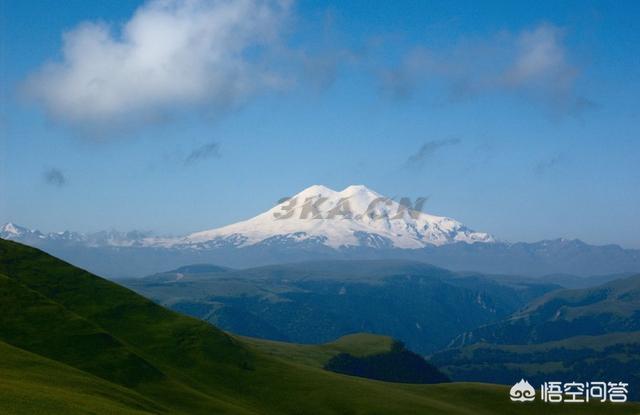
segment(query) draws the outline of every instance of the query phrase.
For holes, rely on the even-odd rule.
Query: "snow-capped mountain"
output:
[[[154,237],[150,233],[106,231],[88,234],[67,231],[45,234],[36,230],[31,230],[9,223],[0,228],[0,238],[22,241],[63,241],[69,244],[75,243],[90,246],[182,248],[206,249],[225,246],[244,247],[262,243],[302,242],[320,244],[331,248],[356,247],[415,249],[433,245],[439,246],[457,242],[473,243],[478,242],[494,242],[494,238],[487,233],[475,232],[454,219],[426,214],[377,193],[361,185],[350,186],[339,192],[320,185],[314,185],[254,218],[219,228],[194,233],[181,237]]]
[[[38,246],[49,243],[61,243],[67,245],[81,245],[89,247],[98,247],[109,246],[118,247],[149,246],[157,244],[156,238],[153,238],[149,232],[130,231],[132,232],[104,231],[89,233],[83,233],[67,231],[44,233],[38,230],[29,229],[10,222],[0,227],[0,238],[4,239],[17,241],[31,245]]]
[[[471,270],[489,273],[539,275],[559,273],[583,275],[640,272],[640,250],[626,249],[616,245],[594,246],[578,240],[556,239],[530,243],[497,241],[489,234],[472,230],[454,219],[426,214],[399,201],[386,198],[364,186],[350,186],[339,192],[317,184],[308,188],[289,199],[250,219],[223,227],[175,237],[159,237],[147,232],[128,232],[106,231],[91,233],[63,232],[45,233],[9,223],[0,228],[0,237],[36,247],[100,275],[114,278],[142,276],[191,264],[213,264],[239,268],[311,260],[388,259],[406,259],[420,261],[455,270]]]
[[[40,232],[31,230],[28,229],[9,222],[4,225],[0,228],[0,236],[4,239],[19,239],[23,238],[28,235],[32,235],[36,236],[42,235]]]
[[[352,185],[341,191],[336,191],[321,185],[314,185],[267,211],[251,219],[220,228],[190,234],[174,244],[200,244],[214,242],[230,241],[237,246],[249,246],[276,238],[294,241],[312,241],[334,248],[354,246],[412,249],[422,248],[429,245],[441,245],[458,242],[474,243],[479,242],[493,242],[494,238],[487,233],[475,232],[454,219],[426,214],[377,193],[361,185]]]

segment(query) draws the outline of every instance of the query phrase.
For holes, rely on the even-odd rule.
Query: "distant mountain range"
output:
[[[629,277],[614,280],[604,284],[591,288],[554,291],[535,300],[506,320],[481,327],[460,336],[452,342],[451,346],[460,347],[477,343],[526,344],[550,342],[577,336],[596,336],[610,333],[640,331],[640,274]]]
[[[353,332],[366,332],[388,335],[401,340],[412,350],[424,354],[443,348],[458,334],[486,324],[502,320],[525,305],[531,300],[560,287],[556,285],[512,278],[502,281],[477,273],[456,273],[420,262],[396,260],[370,260],[366,261],[323,261],[265,266],[241,270],[229,269],[211,265],[193,265],[141,278],[120,281],[127,287],[171,309],[210,322],[227,331],[247,336],[309,344],[324,343]]]
[[[453,379],[461,381],[505,382],[509,379],[523,377],[537,383],[551,378],[562,381],[591,381],[597,378],[623,380],[631,384],[630,392],[634,400],[640,399],[640,392],[637,387],[640,383],[640,275],[617,279],[595,287],[552,291],[531,302],[525,307],[502,321],[487,324],[459,335],[450,343],[448,348],[433,355],[434,363],[441,365]]]
[[[202,231],[179,237],[160,237],[148,232],[129,232],[105,231],[87,234],[67,231],[54,233],[44,233],[9,223],[0,228],[0,238],[21,242],[39,248],[89,270],[111,278],[137,277],[194,263],[213,263],[240,268],[299,261],[335,259],[386,259],[393,258],[422,261],[454,270],[474,270],[483,272],[537,276],[560,273],[579,275],[611,274],[640,271],[640,250],[626,249],[616,245],[594,246],[578,240],[555,239],[531,243],[513,243],[500,241],[488,233],[476,231],[453,219],[420,212],[419,207],[406,201],[387,198],[363,186],[350,186],[341,191],[336,191],[315,184],[254,218],[220,228]]]

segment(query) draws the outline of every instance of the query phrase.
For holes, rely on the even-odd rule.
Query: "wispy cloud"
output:
[[[571,61],[564,39],[564,29],[546,23],[517,33],[501,32],[484,39],[460,39],[457,44],[447,50],[433,49],[420,45],[408,51],[397,65],[379,70],[378,75],[381,89],[384,94],[396,99],[408,98],[421,88],[429,87],[432,91],[444,86],[450,100],[456,101],[474,98],[479,95],[498,92],[517,95],[549,107],[555,112],[566,113],[575,113],[595,106],[589,99],[576,92],[576,80],[580,72],[578,66]]]
[[[537,175],[543,175],[555,169],[564,162],[565,162],[566,158],[565,154],[561,153],[562,154],[557,154],[547,159],[541,160],[536,163],[534,167],[534,173]]]
[[[56,168],[51,168],[46,170],[43,174],[43,178],[46,184],[56,187],[62,187],[66,185],[68,181],[66,177],[62,171]]]
[[[282,80],[266,67],[263,57],[279,42],[280,33],[289,11],[289,0],[240,0],[236,1],[204,0],[150,0],[138,9],[119,31],[105,23],[85,22],[63,35],[62,61],[48,63],[26,80],[25,87],[26,94],[43,105],[52,116],[73,125],[104,128],[131,123],[142,123],[157,119],[177,108],[205,107],[214,112],[236,106],[258,91],[279,87]]]
[[[315,86],[319,90],[325,90],[332,86],[344,69],[349,68],[357,68],[367,53],[361,49],[357,50],[348,46],[336,20],[338,20],[334,9],[329,7],[315,25],[311,22],[305,22],[307,30],[311,30],[318,34],[319,39],[315,42],[295,51],[297,56],[293,59],[294,66],[299,66],[299,73],[297,77],[307,85]]]
[[[184,165],[190,165],[203,160],[211,158],[219,157],[220,155],[219,148],[220,150],[220,145],[215,142],[211,142],[200,146],[192,150],[187,156],[184,160]]]
[[[424,165],[428,159],[441,149],[445,147],[457,145],[461,142],[459,138],[448,138],[450,139],[434,140],[426,142],[419,148],[417,152],[408,157],[405,163],[405,167],[420,167]]]

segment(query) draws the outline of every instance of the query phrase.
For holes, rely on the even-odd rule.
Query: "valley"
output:
[[[278,265],[238,270],[204,266],[183,268],[134,280],[122,280],[123,284],[163,305],[183,313],[202,319],[231,332],[243,335],[302,343],[324,343],[354,332],[367,332],[389,335],[402,340],[411,349],[426,355],[445,346],[458,334],[476,327],[501,320],[525,305],[530,300],[560,287],[553,284],[528,281],[498,282],[490,276],[476,273],[456,273],[420,262],[396,260],[378,261],[326,261]]]

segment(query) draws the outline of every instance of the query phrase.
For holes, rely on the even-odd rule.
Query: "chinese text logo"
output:
[[[626,402],[628,398],[628,383],[620,382],[569,382],[565,383],[556,381],[546,382],[540,385],[540,400],[544,402],[553,403],[558,403],[562,402],[571,403],[580,403],[593,401],[619,403]],[[528,381],[522,379],[510,388],[510,400],[518,402],[526,402],[535,400],[536,394],[535,390]]]

